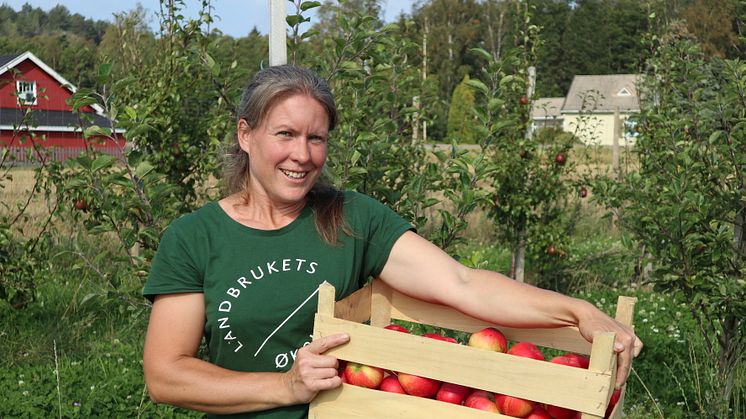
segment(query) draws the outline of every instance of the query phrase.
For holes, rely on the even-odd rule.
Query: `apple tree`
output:
[[[746,64],[743,60],[707,59],[700,48],[680,26],[674,26],[668,34],[650,39],[653,52],[640,87],[641,109],[636,119],[639,134],[634,149],[640,167],[618,181],[614,178],[599,178],[594,186],[594,195],[617,215],[620,223],[652,256],[655,269],[651,280],[659,291],[681,294],[698,321],[712,359],[717,359],[718,391],[709,391],[710,399],[697,407],[702,415],[729,417],[728,409],[734,385],[734,373],[746,355],[746,243],[744,239],[744,220],[746,216]]]
[[[483,49],[472,49],[486,61],[480,77],[468,82],[479,94],[475,111],[478,120],[479,142],[483,153],[491,158],[497,169],[491,179],[489,214],[497,230],[499,238],[509,245],[513,255],[510,276],[523,282],[525,259],[535,262],[534,270],[548,274],[564,257],[565,233],[568,221],[566,210],[571,189],[567,174],[575,167],[570,154],[575,140],[573,136],[550,130],[538,135],[530,130],[532,91],[529,67],[535,60],[535,50],[539,42],[539,28],[531,24],[531,8],[526,2],[516,2],[517,20],[520,44],[497,58]]]
[[[323,33],[303,34],[295,38],[308,40],[293,46],[296,57],[303,57],[303,64],[317,69],[320,74],[328,79],[335,94],[340,115],[339,122],[330,145],[328,164],[333,181],[340,187],[366,193],[387,204],[413,223],[444,250],[461,240],[467,225],[466,216],[487,199],[487,194],[474,187],[490,170],[488,162],[480,156],[474,156],[456,149],[431,151],[419,135],[421,124],[429,122],[432,117],[428,106],[418,106],[435,100],[436,86],[422,75],[419,69],[409,64],[409,57],[420,53],[420,45],[402,35],[413,23],[405,22],[381,26],[376,17],[353,13],[336,16],[336,27]],[[310,3],[304,10],[303,2],[289,23],[296,25],[307,18],[301,13],[316,6]]]

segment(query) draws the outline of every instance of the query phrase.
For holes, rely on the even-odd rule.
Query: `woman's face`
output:
[[[253,197],[263,196],[275,205],[285,206],[303,203],[307,194],[319,178],[327,156],[327,144],[329,117],[323,105],[315,99],[305,95],[297,94],[281,100],[272,106],[263,121],[251,130],[243,119],[238,123],[238,137],[242,149],[249,154],[250,164],[250,188]]]

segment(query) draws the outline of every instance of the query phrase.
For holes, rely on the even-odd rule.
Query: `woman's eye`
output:
[[[286,137],[291,135],[292,134],[288,131],[281,131],[276,134],[279,136]]]

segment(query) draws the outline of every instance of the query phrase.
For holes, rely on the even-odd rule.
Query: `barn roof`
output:
[[[80,131],[80,122],[77,114],[69,111],[41,110],[32,110],[24,122],[25,109],[16,108],[0,108],[0,129],[5,129],[10,130],[15,129],[23,124],[28,124],[32,131],[44,131],[48,130],[59,131]],[[85,121],[82,126],[86,127],[94,124],[106,128],[111,128],[111,124],[108,119],[100,115],[93,113],[85,113],[93,119],[92,123]],[[117,128],[117,132],[121,131]]]
[[[20,55],[21,54],[15,54],[11,55],[0,55],[0,68],[5,66],[8,63],[12,61]]]

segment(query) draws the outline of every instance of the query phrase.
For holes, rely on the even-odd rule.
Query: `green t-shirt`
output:
[[[240,371],[286,371],[290,369],[298,349],[312,340],[313,321],[316,308],[318,287],[324,280],[335,286],[337,299],[343,298],[361,287],[370,278],[380,274],[397,239],[412,226],[387,207],[367,196],[345,191],[344,218],[354,235],[340,234],[341,245],[328,246],[316,232],[312,210],[307,206],[298,218],[279,230],[258,230],[243,225],[230,218],[215,201],[176,220],[166,229],[153,262],[143,293],[149,298],[159,294],[199,292],[204,294],[206,315],[205,334],[211,362],[228,369]],[[304,418],[307,414],[307,405],[299,405],[234,417],[269,418]]]

